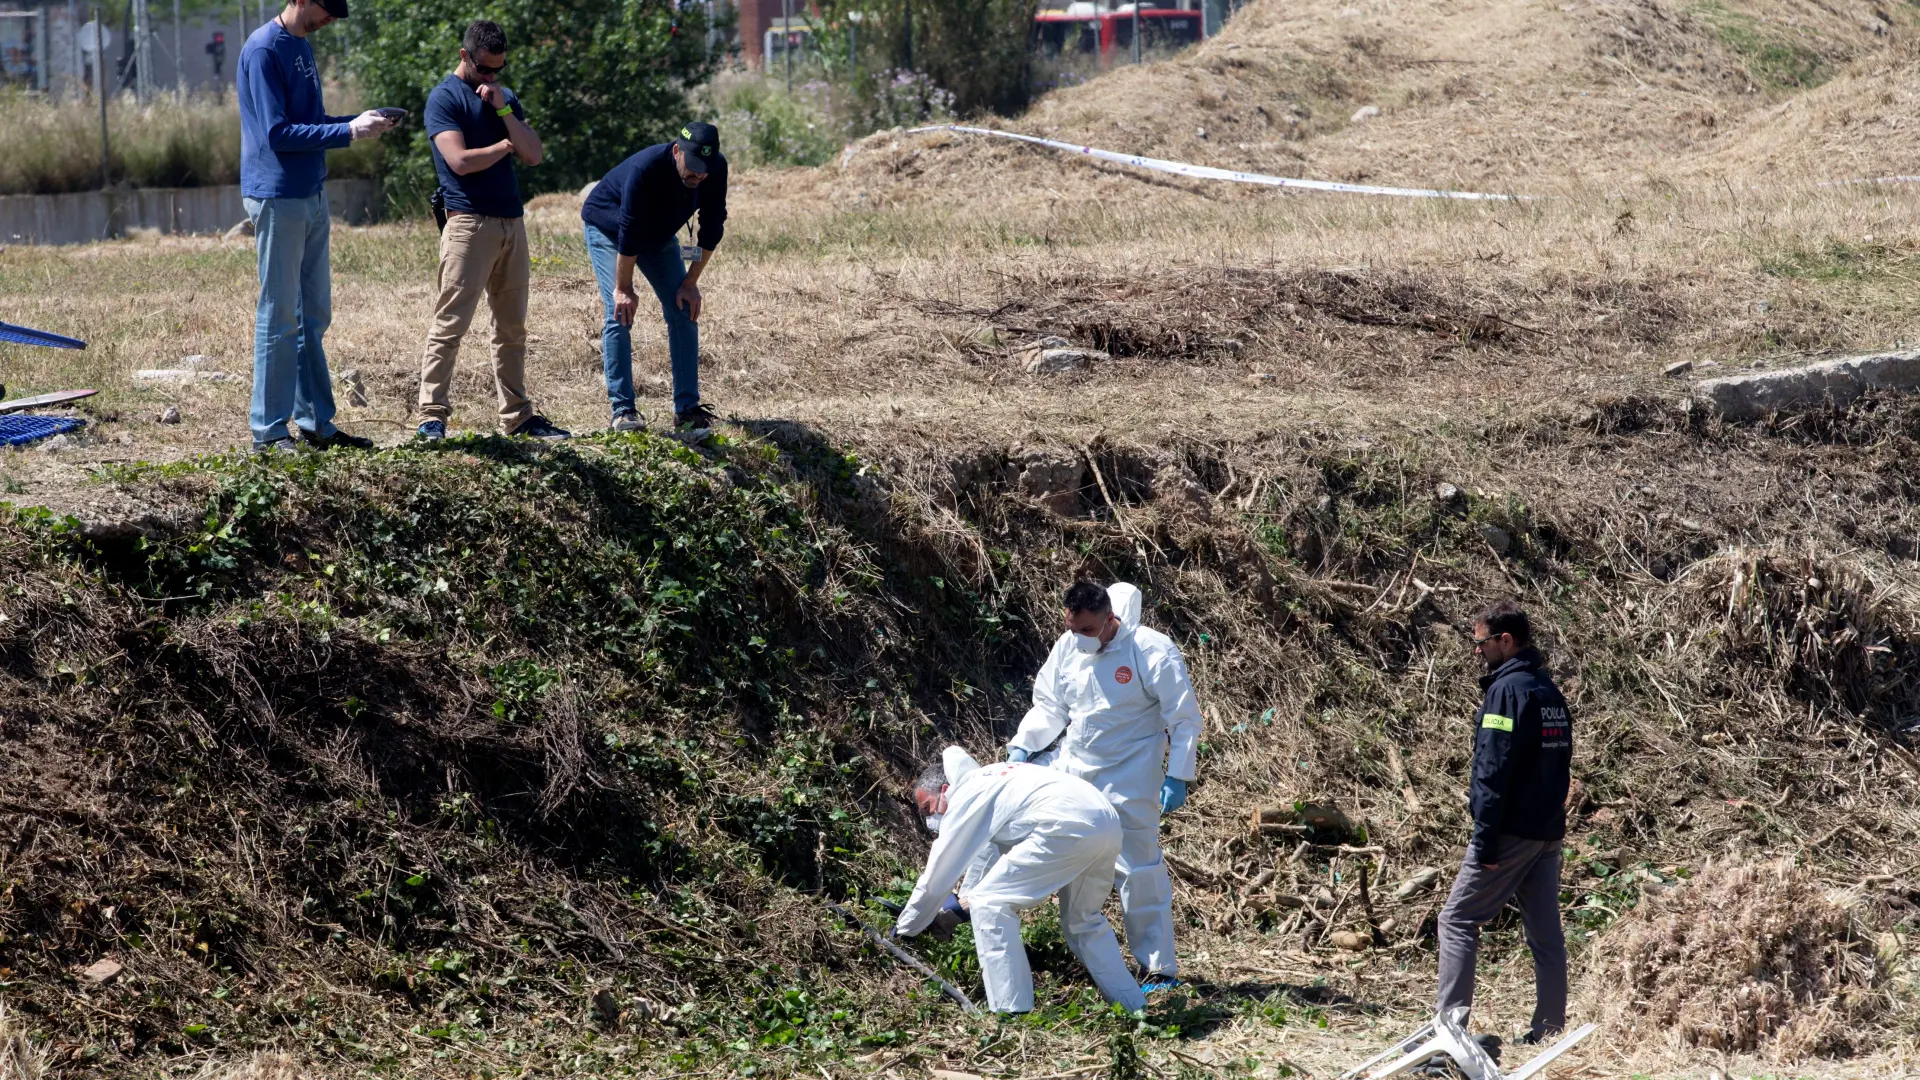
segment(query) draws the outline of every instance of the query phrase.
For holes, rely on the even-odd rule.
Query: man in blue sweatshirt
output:
[[[329,249],[330,223],[325,193],[326,151],[385,132],[394,122],[372,109],[355,117],[331,117],[324,112],[320,79],[308,35],[349,13],[347,0],[291,0],[282,12],[248,37],[236,64],[237,97],[242,121],[241,183],[243,202],[256,231],[259,291],[255,329],[253,394],[249,419],[255,451],[286,452],[296,449],[290,422],[311,446],[370,448],[372,441],[341,432],[333,423],[335,407],[322,338],[331,318]]]
[[[728,164],[720,152],[716,127],[698,122],[683,126],[678,140],[648,147],[620,163],[596,185],[582,207],[586,244],[603,302],[603,365],[614,431],[637,431],[646,427],[636,408],[632,371],[631,327],[638,304],[632,281],[637,266],[659,299],[667,327],[676,430],[697,436],[709,430],[715,416],[699,399],[697,322],[703,300],[697,284],[724,232]],[[699,211],[698,259],[689,270],[683,262],[677,232]]]

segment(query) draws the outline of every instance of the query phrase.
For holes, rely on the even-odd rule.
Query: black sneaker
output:
[[[308,445],[320,450],[341,449],[373,450],[375,445],[371,439],[349,434],[337,428],[331,435],[321,436],[302,430],[302,438]]]
[[[541,415],[535,414],[509,434],[514,437],[525,437],[553,441],[562,440],[570,438],[570,432],[557,427]]]
[[[275,455],[284,454],[290,455],[299,453],[299,447],[295,440],[287,435],[280,438],[266,441],[254,441],[252,448],[254,453]]]
[[[609,424],[609,430],[616,432],[642,432],[647,430],[647,425],[643,417],[636,411],[626,411],[614,416]]]
[[[708,433],[719,418],[702,402],[687,410],[675,412],[674,423],[676,432],[692,434],[703,434]]]
[[[447,435],[445,422],[438,420],[428,420],[418,426],[416,432],[416,438],[425,441],[439,441],[445,439]]]

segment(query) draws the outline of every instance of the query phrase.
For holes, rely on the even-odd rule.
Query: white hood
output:
[[[958,745],[950,745],[942,751],[942,762],[950,788],[958,788],[965,779],[973,775],[981,766],[968,752]]]
[[[1140,626],[1142,614],[1142,595],[1140,590],[1132,584],[1120,582],[1108,587],[1107,591],[1112,612],[1121,621],[1123,632],[1130,633]]]

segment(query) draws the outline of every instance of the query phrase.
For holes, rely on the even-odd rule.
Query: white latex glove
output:
[[[393,122],[375,111],[369,110],[357,116],[349,122],[352,138],[357,141],[364,138],[378,136],[393,126]]]

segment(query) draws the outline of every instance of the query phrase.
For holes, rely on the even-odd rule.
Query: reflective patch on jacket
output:
[[[1485,713],[1482,719],[1482,727],[1510,733],[1514,730],[1514,722],[1512,718],[1492,713]]]

